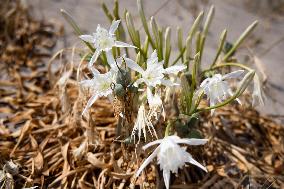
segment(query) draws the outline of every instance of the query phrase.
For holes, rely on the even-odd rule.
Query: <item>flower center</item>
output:
[[[101,85],[101,90],[108,90],[110,88],[110,84],[106,82]]]

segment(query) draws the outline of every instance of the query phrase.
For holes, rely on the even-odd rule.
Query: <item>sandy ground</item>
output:
[[[276,41],[284,37],[284,12],[282,0],[275,0],[271,1],[267,0],[241,0],[237,1],[229,0],[208,0],[199,1],[179,0],[144,0],[144,9],[148,17],[154,15],[159,25],[164,27],[168,26],[172,27],[172,40],[176,42],[176,29],[179,25],[187,33],[195,16],[202,10],[208,10],[211,5],[214,5],[216,9],[214,18],[206,44],[207,47],[205,52],[204,63],[211,62],[217,47],[220,34],[225,27],[228,31],[228,40],[233,41],[241,34],[243,30],[255,20],[259,20],[259,25],[255,31],[250,37],[252,43],[256,43],[252,50],[255,55],[259,56],[268,78],[268,93],[265,107],[258,107],[263,113],[277,115],[284,115],[284,51],[284,40],[263,56],[263,52],[268,48]],[[65,37],[60,40],[58,48],[65,46],[70,46],[80,41],[74,34],[72,30],[68,24],[64,21],[60,13],[60,7],[71,13],[84,32],[89,33],[94,32],[98,23],[108,28],[109,24],[100,6],[101,1],[95,0],[26,0],[34,6],[35,16],[42,18],[49,19],[64,24],[66,33]],[[125,8],[131,12],[135,20],[136,27],[141,26],[139,19],[135,0],[120,0],[121,11]],[[282,5],[282,12],[278,12],[272,11],[273,6],[278,7]],[[249,54],[248,50],[246,48],[238,53],[241,55]],[[107,0],[106,3],[112,7],[112,0]],[[269,9],[266,2],[272,2],[269,7]],[[158,12],[156,11],[163,6]]]

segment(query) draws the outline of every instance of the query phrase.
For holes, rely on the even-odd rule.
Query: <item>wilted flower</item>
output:
[[[147,66],[146,70],[145,70],[132,60],[128,58],[125,58],[126,64],[131,69],[140,73],[142,77],[135,82],[136,85],[140,85],[139,84],[144,82],[148,87],[154,87],[157,85],[162,84],[167,86],[171,86],[175,84],[170,81],[171,80],[164,79],[164,74],[175,74],[182,70],[186,68],[186,66],[182,65],[177,65],[164,69],[163,65],[163,61],[158,61],[156,50],[154,50],[154,51],[151,55],[147,60],[146,64]]]
[[[86,112],[98,98],[103,96],[108,97],[112,94],[112,91],[111,86],[114,81],[114,73],[113,71],[109,71],[109,72],[102,74],[99,73],[95,74],[94,75],[93,79],[85,80],[81,81],[80,83],[83,88],[88,88],[90,91],[92,95],[90,99],[89,99],[85,108],[82,113],[82,115],[86,113]]]
[[[162,108],[162,112],[164,119],[165,117],[165,112],[164,110],[162,101],[160,95],[157,93],[156,92],[154,96],[150,88],[147,88],[147,96],[149,107],[150,108],[148,114],[149,119],[152,119],[150,118],[155,117],[156,121],[158,119],[158,115],[157,115],[160,111]]]
[[[185,148],[179,146],[179,144],[196,145],[203,145],[209,140],[205,139],[182,139],[177,136],[173,135],[171,136],[166,136],[165,138],[154,141],[149,143],[143,147],[144,150],[154,145],[159,144],[159,145],[154,151],[143,163],[138,170],[136,174],[136,176],[140,176],[139,175],[146,166],[157,156],[158,164],[160,165],[160,169],[163,170],[163,176],[166,188],[168,189],[169,188],[170,178],[170,172],[177,173],[179,168],[182,168],[187,162],[195,165],[207,172],[207,169],[202,165],[192,158],[191,154],[187,152]]]
[[[255,106],[259,105],[263,106],[264,105],[264,101],[265,97],[262,89],[262,85],[259,77],[258,74],[255,74],[254,77],[254,83],[253,88],[252,99],[253,97],[252,105]]]
[[[210,102],[210,106],[213,106],[217,104],[218,103],[220,103],[230,97],[233,96],[233,93],[227,81],[225,81],[226,79],[239,78],[242,74],[245,71],[243,70],[238,70],[222,76],[221,74],[216,74],[211,77],[206,79],[200,85],[202,92],[203,90]],[[237,98],[236,100],[240,103],[240,102]]]
[[[144,139],[146,140],[147,130],[145,129],[148,129],[153,138],[154,134],[156,138],[158,138],[155,130],[153,125],[150,120],[149,120],[147,115],[146,112],[144,105],[142,104],[139,108],[137,118],[134,126],[132,131],[131,138],[134,138],[134,142],[135,140],[135,136],[137,133],[138,131],[138,142],[139,144],[140,140],[141,137],[143,132]]]
[[[109,63],[112,62],[113,56],[111,51],[112,47],[135,47],[126,43],[119,41],[117,41],[115,36],[115,32],[117,29],[120,22],[120,20],[116,20],[118,21],[113,21],[112,26],[111,24],[110,28],[108,32],[105,28],[100,27],[100,25],[97,26],[96,33],[93,33],[93,35],[83,35],[79,36],[81,39],[85,41],[93,44],[96,49],[96,50],[91,59],[88,65],[89,69],[92,69],[92,67],[94,63],[97,59],[101,52],[105,50],[107,57]],[[115,65],[109,65],[112,67]]]

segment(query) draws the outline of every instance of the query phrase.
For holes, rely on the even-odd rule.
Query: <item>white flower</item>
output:
[[[167,87],[165,91],[165,95],[164,102],[168,102],[167,103],[173,100],[172,96],[177,92],[175,91],[179,91],[181,88],[181,82],[180,78],[176,77],[175,77],[171,75],[170,77],[169,75],[169,79],[172,83],[176,83],[177,85],[171,87]]]
[[[150,110],[149,110],[148,114],[148,118],[151,119],[153,117],[155,117],[156,120],[158,120],[158,111],[159,113],[161,108],[162,110],[162,114],[165,119],[165,112],[164,110],[162,101],[160,95],[157,93],[154,94],[156,95],[153,95],[150,88],[147,88],[147,98]]]
[[[103,74],[98,73],[94,73],[94,75],[93,79],[85,80],[81,81],[80,83],[83,88],[88,88],[92,94],[91,98],[89,99],[85,108],[82,113],[82,115],[86,113],[86,112],[98,98],[103,96],[108,97],[112,94],[112,91],[111,86],[114,81],[114,76],[115,72],[111,70],[111,71],[108,72]]]
[[[138,143],[140,142],[140,138],[141,138],[143,132],[144,139],[146,140],[147,130],[145,129],[148,129],[152,137],[155,135],[156,138],[158,138],[155,130],[153,125],[146,115],[146,111],[144,105],[142,104],[139,108],[137,118],[134,126],[132,131],[131,138],[132,139],[133,137],[135,142],[135,136],[137,133],[138,131]]]
[[[265,97],[262,89],[262,85],[259,77],[258,74],[255,74],[254,77],[254,83],[253,88],[252,99],[253,97],[252,105],[255,106],[259,105],[263,106],[264,105],[264,101]]]
[[[144,150],[151,146],[158,144],[160,145],[154,150],[154,151],[143,163],[138,170],[136,174],[136,178],[140,174],[145,167],[157,156],[158,164],[160,165],[160,169],[163,170],[163,176],[166,188],[168,189],[169,188],[170,178],[170,172],[177,173],[179,168],[182,168],[187,162],[195,165],[207,172],[207,169],[202,165],[192,158],[191,154],[187,152],[185,148],[179,146],[179,144],[196,145],[203,145],[209,140],[205,139],[182,139],[178,136],[172,135],[173,136],[168,136],[162,139],[157,140],[149,143],[143,147]]]
[[[126,64],[131,69],[140,73],[142,77],[135,82],[136,85],[139,85],[140,83],[144,83],[149,87],[154,87],[157,85],[162,84],[168,86],[176,85],[169,80],[164,79],[164,74],[176,74],[180,71],[186,68],[186,66],[182,65],[177,65],[164,69],[163,65],[163,61],[159,62],[158,59],[157,54],[155,49],[154,51],[151,55],[147,60],[146,64],[147,66],[146,70],[144,70],[136,63],[132,60],[128,58],[125,58]]]
[[[167,74],[176,74],[181,71],[187,68],[186,67],[184,64],[177,64],[172,66],[171,66],[167,68],[165,68],[164,73]]]
[[[105,51],[106,53],[109,64],[111,64],[113,57],[112,52],[112,47],[130,47],[137,48],[121,41],[117,41],[115,36],[115,32],[117,29],[120,22],[120,20],[116,20],[118,21],[113,21],[112,26],[111,24],[110,28],[108,32],[105,28],[100,27],[100,25],[97,26],[96,33],[93,33],[93,35],[83,35],[79,36],[81,39],[87,42],[94,44],[94,46],[96,50],[91,59],[88,65],[89,69],[92,69],[92,67],[94,63],[95,62],[102,51]],[[112,67],[115,65],[109,65]]]
[[[229,79],[236,78],[240,77],[244,72],[244,70],[238,70],[222,76],[221,74],[216,74],[209,78],[207,78],[200,84],[201,90],[203,90],[210,102],[210,106],[213,106],[217,104],[218,103],[220,103],[225,100],[231,96],[233,96],[233,93],[229,85],[229,83],[224,79]],[[236,100],[240,103],[240,102],[237,98]]]

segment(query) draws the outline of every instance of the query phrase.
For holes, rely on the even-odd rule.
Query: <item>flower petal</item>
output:
[[[151,104],[152,100],[153,102],[153,97],[154,97],[150,88],[148,86],[147,88],[147,99],[149,104]]]
[[[166,189],[169,189],[170,181],[170,170],[163,170],[163,173],[164,183],[166,187]]]
[[[91,35],[81,35],[78,37],[84,41],[91,43],[94,43],[94,37]]]
[[[157,144],[160,144],[163,139],[159,139],[154,141],[153,141],[143,146],[142,149],[145,150],[150,147]]]
[[[100,55],[101,51],[97,49],[94,53],[90,60],[88,64],[88,68],[93,71],[92,67],[93,67],[94,62],[97,60],[99,55]]]
[[[198,162],[192,158],[192,157],[188,152],[187,155],[188,153],[188,158],[187,162],[188,162],[192,164],[197,166],[198,167],[202,169],[206,172],[208,172],[206,168],[207,167],[205,167]]]
[[[137,87],[138,87],[138,85],[144,82],[145,82],[144,78],[139,78],[139,79],[135,81],[134,86]],[[143,89],[141,90],[142,89],[138,89],[138,91],[145,91]]]
[[[107,51],[106,52],[107,61],[111,68],[114,68],[116,70],[117,67],[115,61],[111,50]]]
[[[83,87],[92,87],[94,84],[94,80],[93,79],[89,79],[87,80],[83,80],[78,83]]]
[[[229,79],[238,78],[246,71],[242,70],[236,70],[238,71],[234,71],[223,76],[222,79]]]
[[[93,104],[95,102],[99,96],[99,94],[95,94],[88,100],[87,104],[82,113],[83,116],[87,111]]]
[[[175,83],[170,80],[165,79],[161,79],[161,84],[162,84],[168,87],[177,86],[180,84]]]
[[[120,20],[115,20],[117,21],[113,21],[111,27],[110,25],[109,34],[114,35],[116,30],[117,30],[118,27],[120,23]]]
[[[181,71],[187,68],[186,65],[182,64],[176,64],[178,65],[171,66],[165,69],[165,73],[168,74],[176,74]]]
[[[120,47],[126,47],[137,48],[134,46],[129,44],[119,41],[115,41],[115,45],[113,46]]]
[[[147,63],[147,69],[152,67],[153,66],[157,66],[158,60],[157,53],[155,49],[147,60],[146,65]],[[163,62],[159,63],[162,65],[163,65]]]
[[[97,74],[101,74],[100,73],[97,69],[92,67],[92,71],[91,69],[93,76],[99,75]]]
[[[138,177],[142,171],[155,157],[158,153],[160,148],[161,147],[157,147],[149,157],[145,160],[136,173],[135,176]]]
[[[195,145],[203,145],[208,142],[208,139],[197,139],[193,138],[189,139],[184,138],[182,139],[176,139],[176,143],[180,144]]]
[[[132,60],[128,58],[125,58],[126,65],[133,70],[138,72],[142,74],[144,71],[137,63]]]

